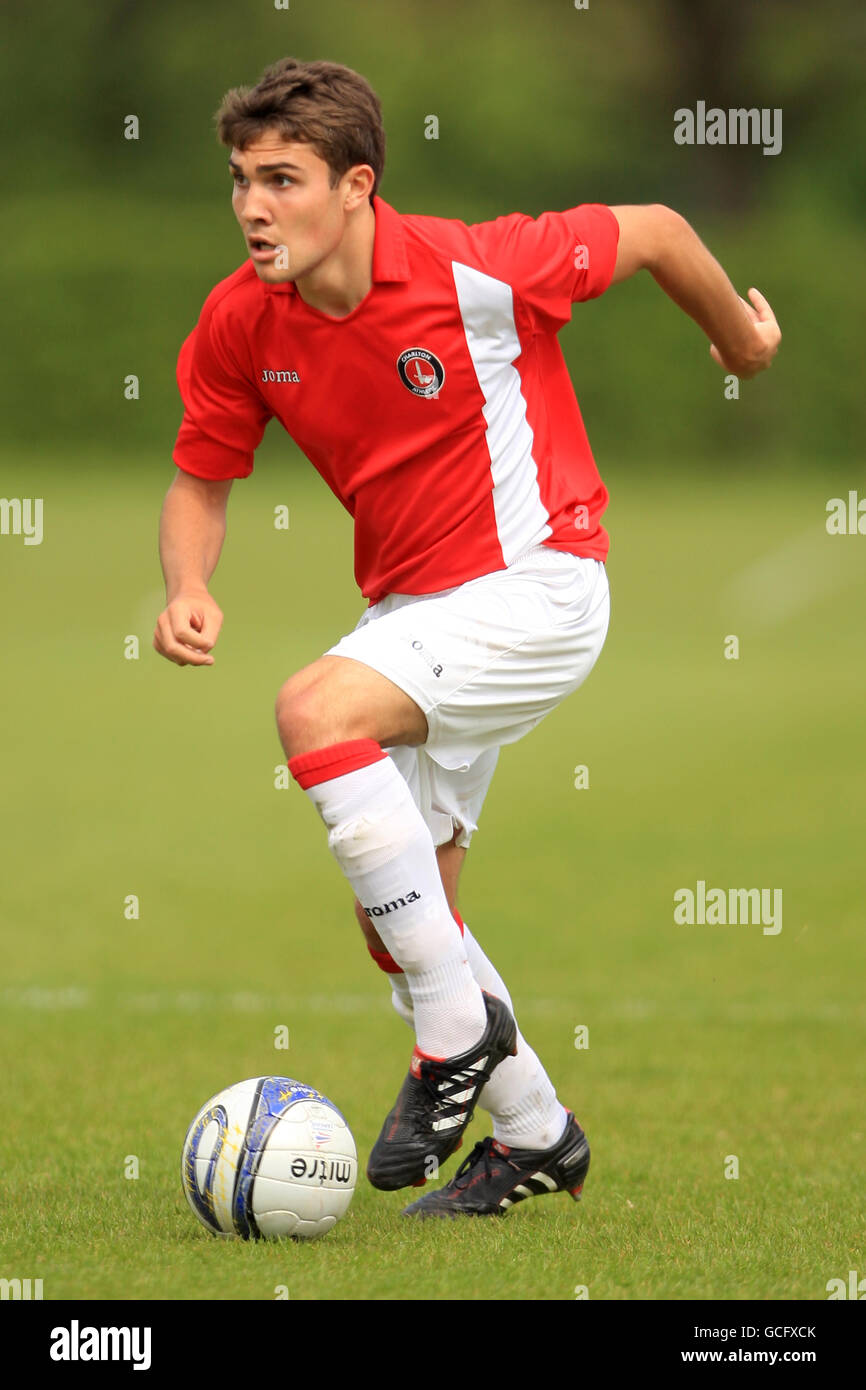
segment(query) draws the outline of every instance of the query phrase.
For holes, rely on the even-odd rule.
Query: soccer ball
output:
[[[349,1208],[358,1173],[355,1142],[345,1119],[332,1102],[313,1088],[286,1077],[265,1076],[240,1082],[218,1093],[203,1106],[189,1128],[183,1148],[181,1167],[182,1184],[190,1206],[209,1231],[217,1235],[249,1238],[289,1236],[312,1241],[330,1230]]]

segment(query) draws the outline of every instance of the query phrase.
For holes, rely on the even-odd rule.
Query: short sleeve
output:
[[[184,407],[184,415],[173,453],[173,460],[179,468],[196,476],[213,480],[246,477],[252,472],[255,450],[260,442],[271,413],[263,399],[233,361],[219,340],[219,333],[212,309],[206,304],[196,327],[182,345],[177,363],[177,381]]]
[[[526,304],[539,330],[556,331],[570,320],[572,304],[600,296],[610,285],[615,267],[619,233],[618,222],[608,206],[600,204],[584,204],[568,210],[547,212],[535,219],[523,214],[513,214],[471,228],[489,273],[508,282]]]

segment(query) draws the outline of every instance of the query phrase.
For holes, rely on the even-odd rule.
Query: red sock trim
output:
[[[374,763],[388,756],[374,739],[358,739],[338,743],[290,758],[287,765],[292,775],[304,790]]]
[[[410,1061],[410,1070],[414,1076],[420,1077],[421,1073],[420,1068],[420,1063],[424,1060],[443,1061],[448,1059],[423,1052],[416,1046],[413,1051]]]
[[[452,911],[454,917],[459,927],[462,937],[464,934],[465,924],[458,910],[455,907]]]
[[[368,945],[368,950],[373,959],[381,970],[388,974],[404,973],[402,969],[387,951],[378,951]]]

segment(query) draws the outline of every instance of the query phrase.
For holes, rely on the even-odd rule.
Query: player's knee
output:
[[[355,730],[356,725],[351,708],[341,710],[329,697],[322,680],[310,676],[304,671],[286,681],[278,693],[275,708],[276,722],[281,741],[287,757],[316,750],[334,743],[360,736]]]
[[[275,708],[276,722],[280,739],[287,756],[291,758],[298,750],[298,746],[308,728],[312,711],[306,710],[304,697],[291,690],[291,682],[287,682],[281,689],[277,697]]]

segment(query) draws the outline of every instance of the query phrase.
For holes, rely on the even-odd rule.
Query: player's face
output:
[[[329,166],[306,143],[286,142],[277,132],[265,134],[243,151],[233,148],[229,166],[234,183],[232,203],[258,277],[269,283],[295,280],[310,272],[338,247],[345,230],[348,180],[342,178],[334,189],[329,184]]]

